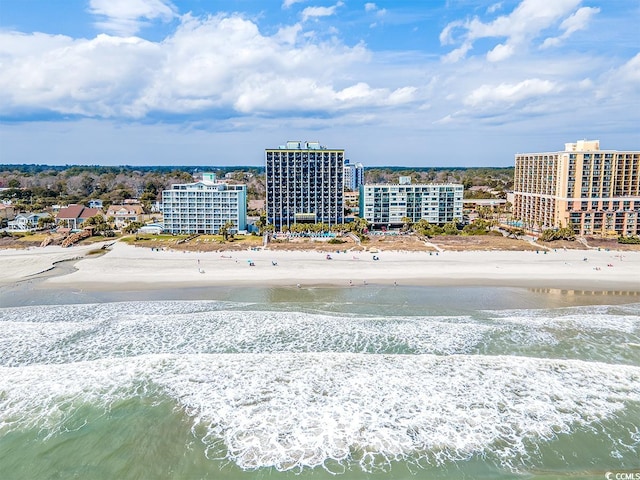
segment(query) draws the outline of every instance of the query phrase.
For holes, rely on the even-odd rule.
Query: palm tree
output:
[[[364,236],[368,230],[369,225],[366,219],[364,218],[356,218],[353,222],[349,224],[352,230],[359,234],[359,235]]]
[[[265,227],[267,226],[267,221],[266,214],[262,213],[259,217],[259,219],[255,222],[255,226],[259,229],[258,230],[259,235],[263,235],[265,231]]]
[[[220,235],[222,235],[224,241],[227,241],[229,237],[233,238],[233,236],[232,229],[236,227],[235,226],[234,222],[233,222],[229,220],[224,225],[220,227],[219,232]]]

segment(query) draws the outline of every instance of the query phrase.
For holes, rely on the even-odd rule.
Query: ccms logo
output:
[[[640,472],[617,472],[619,473],[606,472],[605,476],[606,480],[640,480]]]

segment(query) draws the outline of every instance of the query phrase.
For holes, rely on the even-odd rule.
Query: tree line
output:
[[[246,184],[248,200],[264,200],[266,196],[264,167],[192,167],[74,166],[20,165],[0,165],[0,188],[8,190],[0,191],[0,200],[8,199],[21,211],[42,211],[56,204],[86,204],[93,199],[100,199],[106,207],[112,204],[119,204],[129,198],[138,198],[147,209],[150,204],[160,199],[162,191],[169,188],[172,184],[193,182],[195,173],[212,170],[221,180],[229,173],[228,182]],[[501,193],[513,186],[513,168],[434,168],[378,167],[365,170],[365,183],[396,183],[400,176],[410,176],[414,183],[462,183],[465,187],[465,198],[493,198],[494,194],[486,192],[474,192],[467,190],[473,186],[486,186]]]

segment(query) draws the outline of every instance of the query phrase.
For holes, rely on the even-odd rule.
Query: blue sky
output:
[[[331,148],[345,148],[347,157],[366,166],[511,166],[516,152],[561,150],[566,142],[598,138],[603,149],[640,150],[640,2],[636,0],[422,0],[381,0],[373,2],[349,0],[64,0],[0,0],[0,163],[139,165],[262,165],[264,150],[291,140],[316,140]]]

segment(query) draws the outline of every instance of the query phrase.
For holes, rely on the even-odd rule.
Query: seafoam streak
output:
[[[64,430],[65,420],[86,402],[108,409],[115,400],[137,396],[156,398],[168,395],[193,419],[194,435],[205,429],[201,438],[207,445],[211,456],[222,455],[245,470],[271,466],[279,470],[356,463],[367,471],[400,459],[436,464],[493,451],[513,468],[527,455],[528,443],[549,440],[585,425],[594,425],[613,418],[627,406],[640,403],[640,368],[569,360],[548,360],[502,356],[366,355],[347,353],[286,353],[274,354],[154,355],[57,365],[37,365],[15,368],[0,367],[0,435],[16,429],[41,428],[53,435]],[[627,448],[638,449],[638,443]]]

